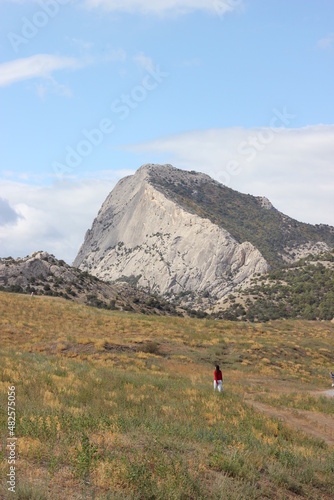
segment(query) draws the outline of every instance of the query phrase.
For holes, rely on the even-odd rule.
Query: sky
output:
[[[207,173],[220,182],[238,191],[268,198],[278,210],[300,221],[334,225],[334,124],[333,111],[334,65],[334,2],[330,0],[139,0],[0,0],[0,257],[22,257],[42,249],[71,264],[102,203],[119,179],[134,172],[144,163],[171,164],[178,168]]]

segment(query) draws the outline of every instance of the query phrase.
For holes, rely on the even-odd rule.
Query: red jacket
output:
[[[214,374],[214,379],[217,383],[220,379],[222,381],[223,379],[221,370],[220,369],[218,373],[215,369]]]

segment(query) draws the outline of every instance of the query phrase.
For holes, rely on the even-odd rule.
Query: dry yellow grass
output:
[[[314,440],[251,408],[244,399],[246,395],[269,398],[272,387],[290,399],[275,398],[271,405],[301,405],[304,399],[293,395],[295,390],[314,391],[326,387],[329,364],[333,358],[333,324],[285,321],[259,325],[179,318],[152,317],[95,309],[63,301],[0,293],[0,380],[1,402],[5,401],[8,384],[16,385],[18,416],[17,428],[21,497],[37,498],[88,498],[107,499],[111,491],[121,496],[114,498],[292,498],[297,494],[317,498],[329,498],[334,494],[333,475],[328,465],[333,462],[333,450],[321,441]],[[217,361],[222,366],[224,378],[224,393],[220,395],[212,393],[213,366]],[[308,402],[313,412],[328,413],[332,407],[313,398]],[[2,444],[0,473],[6,472],[6,455]],[[2,413],[1,428],[6,436],[6,417]],[[4,499],[7,494],[4,488],[0,492]]]

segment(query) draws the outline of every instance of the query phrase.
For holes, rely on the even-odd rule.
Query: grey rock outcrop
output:
[[[324,242],[318,241],[320,242],[309,242],[302,245],[298,245],[284,248],[284,252],[282,255],[283,260],[287,263],[290,264],[294,263],[301,259],[306,257],[311,254],[316,255],[330,250],[332,248]]]
[[[155,188],[150,175],[166,176],[175,183],[195,185],[199,191],[202,183],[215,182],[204,174],[181,171],[169,165],[162,166],[149,164],[143,166],[133,175],[120,180],[103,204],[90,230],[87,231],[84,242],[73,264],[105,281],[131,280],[148,291],[166,295],[172,295],[187,291],[198,293],[207,293],[220,299],[255,273],[263,273],[269,271],[269,265],[257,248],[249,242],[238,243],[229,232],[210,221],[186,210],[178,203],[164,195],[162,190]]]
[[[170,304],[133,287],[129,284],[122,282],[110,285],[85,272],[81,272],[78,268],[71,267],[62,260],[58,260],[47,252],[40,251],[26,257],[14,259],[10,257],[6,258],[0,258],[0,290],[6,292],[28,293],[39,296],[45,295],[73,301],[101,308],[114,309],[138,312],[148,314],[168,315],[172,314],[182,315],[186,312]]]
[[[264,209],[270,210],[274,209],[273,205],[272,204],[268,198],[264,197],[256,197],[261,207],[266,208]]]

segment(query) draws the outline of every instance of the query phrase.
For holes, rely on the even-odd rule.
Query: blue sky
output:
[[[119,178],[132,173],[143,163],[170,163],[177,167],[205,172],[231,187],[250,194],[267,196],[279,210],[305,222],[334,224],[334,188],[333,169],[334,147],[333,102],[334,74],[334,3],[330,0],[159,0],[154,2],[146,0],[42,0],[36,1],[0,0],[1,29],[0,34],[0,82],[1,126],[0,256],[22,256],[42,248],[71,263],[102,202]]]

